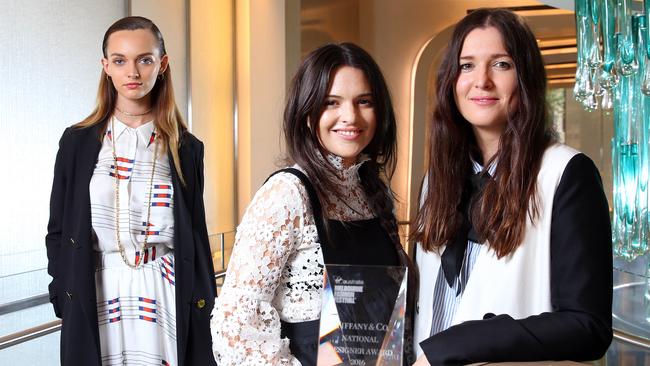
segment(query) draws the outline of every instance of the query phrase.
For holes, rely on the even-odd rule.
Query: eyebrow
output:
[[[141,54],[136,57],[136,58],[140,58],[146,56],[153,56],[153,54],[152,52],[148,52],[148,53]],[[114,53],[110,54],[111,57],[115,56],[116,57],[126,57],[125,55],[118,53]]]
[[[356,96],[355,98],[361,97],[365,97],[372,96],[372,93],[368,92],[364,93],[363,93]],[[337,98],[342,99],[343,97],[338,95],[332,94],[327,95],[328,98]]]
[[[489,56],[492,58],[496,58],[505,57],[512,58],[509,54],[505,53],[499,53],[497,54],[493,54]],[[472,55],[471,55],[467,56],[460,56],[460,59],[472,59],[476,57]]]

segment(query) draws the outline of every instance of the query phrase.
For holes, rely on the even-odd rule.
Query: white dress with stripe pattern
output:
[[[173,189],[167,153],[160,146],[155,164],[153,181],[151,175],[157,142],[153,121],[134,129],[114,118],[108,125],[90,184],[91,209],[96,269],[95,277],[102,365],[177,365],[175,290],[173,245],[174,231],[173,206]],[[119,227],[121,244],[125,249],[129,263],[134,264],[139,257],[143,255],[141,267],[133,269],[125,264],[118,250],[116,239],[115,192],[115,173],[113,153],[113,137],[115,141],[119,181]],[[139,253],[147,230],[149,248],[143,253]],[[151,189],[150,219],[147,223],[147,206]]]

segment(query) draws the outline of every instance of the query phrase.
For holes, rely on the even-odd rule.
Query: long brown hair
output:
[[[373,139],[363,151],[370,159],[359,168],[360,181],[370,206],[395,246],[402,264],[409,268],[409,289],[415,289],[417,282],[417,275],[411,262],[402,247],[399,238],[397,221],[393,212],[394,206],[394,196],[388,184],[394,173],[396,162],[396,121],[388,88],[379,66],[365,50],[352,43],[325,44],[311,52],[302,63],[293,79],[288,93],[284,116],[283,131],[288,152],[288,160],[298,164],[316,184],[313,185],[323,208],[330,195],[339,195],[339,186],[331,177],[332,166],[324,161],[323,157],[328,153],[321,144],[318,135],[319,124],[333,76],[336,70],[343,66],[355,67],[363,72],[370,86],[377,125]]]
[[[506,49],[514,63],[517,75],[518,104],[509,115],[500,139],[497,153],[487,162],[482,162],[486,168],[493,162],[497,162],[494,180],[490,178],[471,208],[470,220],[479,236],[486,239],[488,244],[500,258],[514,252],[523,240],[527,219],[534,221],[539,215],[536,187],[536,181],[544,151],[552,140],[552,135],[547,127],[546,95],[546,76],[542,58],[534,35],[522,18],[512,12],[501,9],[479,9],[469,14],[457,24],[437,74],[436,91],[436,105],[429,134],[429,159],[427,175],[427,187],[424,193],[424,201],[418,213],[411,237],[420,243],[426,251],[436,250],[449,243],[462,225],[463,217],[459,209],[463,192],[467,189],[469,178],[473,171],[471,159],[479,150],[470,124],[460,113],[454,99],[455,84],[459,73],[459,57],[466,36],[476,28],[494,27],[500,32]]]
[[[332,193],[339,196],[339,185],[331,179],[332,165],[324,163],[323,157],[328,154],[318,138],[318,129],[333,74],[339,67],[348,66],[361,70],[366,77],[371,88],[377,125],[373,139],[363,151],[371,160],[362,165],[359,171],[362,185],[373,210],[382,220],[389,234],[397,233],[397,223],[393,214],[393,195],[386,182],[392,178],[396,162],[396,122],[388,88],[379,67],[368,53],[355,44],[349,43],[324,45],[311,52],[302,63],[293,79],[288,93],[284,116],[283,131],[288,152],[288,160],[297,163],[313,181],[318,182],[315,189],[323,207]],[[396,234],[393,239],[400,240]]]
[[[179,154],[180,138],[187,128],[175,101],[169,64],[157,81],[151,92],[152,110],[158,135],[161,140],[163,146],[168,147],[180,179],[184,184],[184,179],[181,168]],[[117,91],[102,68],[95,107],[91,114],[74,126],[78,128],[84,128],[104,123],[103,130],[105,130],[107,122],[113,113],[115,108],[117,97]],[[110,35],[118,31],[143,29],[151,31],[157,42],[161,57],[167,54],[161,32],[151,20],[138,16],[129,16],[121,19],[112,24],[105,33],[102,44],[103,58],[107,58],[107,46]]]

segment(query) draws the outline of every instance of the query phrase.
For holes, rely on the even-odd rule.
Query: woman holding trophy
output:
[[[284,114],[283,131],[292,168],[282,170],[271,176],[255,195],[238,227],[235,244],[224,284],[213,313],[212,326],[215,355],[220,366],[244,364],[289,365],[315,365],[318,349],[319,321],[321,311],[324,265],[332,263],[339,264],[392,266],[407,265],[408,259],[399,242],[396,219],[393,213],[393,197],[387,184],[395,170],[396,124],[388,89],[378,66],[366,52],[354,44],[326,44],[310,53],[300,67],[292,82]]]
[[[429,137],[429,166],[422,191],[421,206],[415,225],[414,237],[418,242],[416,258],[421,278],[433,279],[420,287],[415,328],[415,346],[420,356],[416,365],[457,365],[477,362],[597,359],[605,353],[612,339],[612,275],[611,234],[608,207],[597,168],[587,156],[555,141],[546,124],[546,81],[543,61],[534,35],[520,17],[509,11],[496,9],[479,9],[469,14],[457,24],[438,73],[436,105]]]

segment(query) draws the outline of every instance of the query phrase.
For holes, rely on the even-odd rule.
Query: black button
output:
[[[69,239],[71,245],[74,247],[76,247],[76,243],[74,239],[72,238]]]
[[[72,300],[73,298],[73,297],[72,293],[71,293],[67,291],[65,292],[69,299]]]

